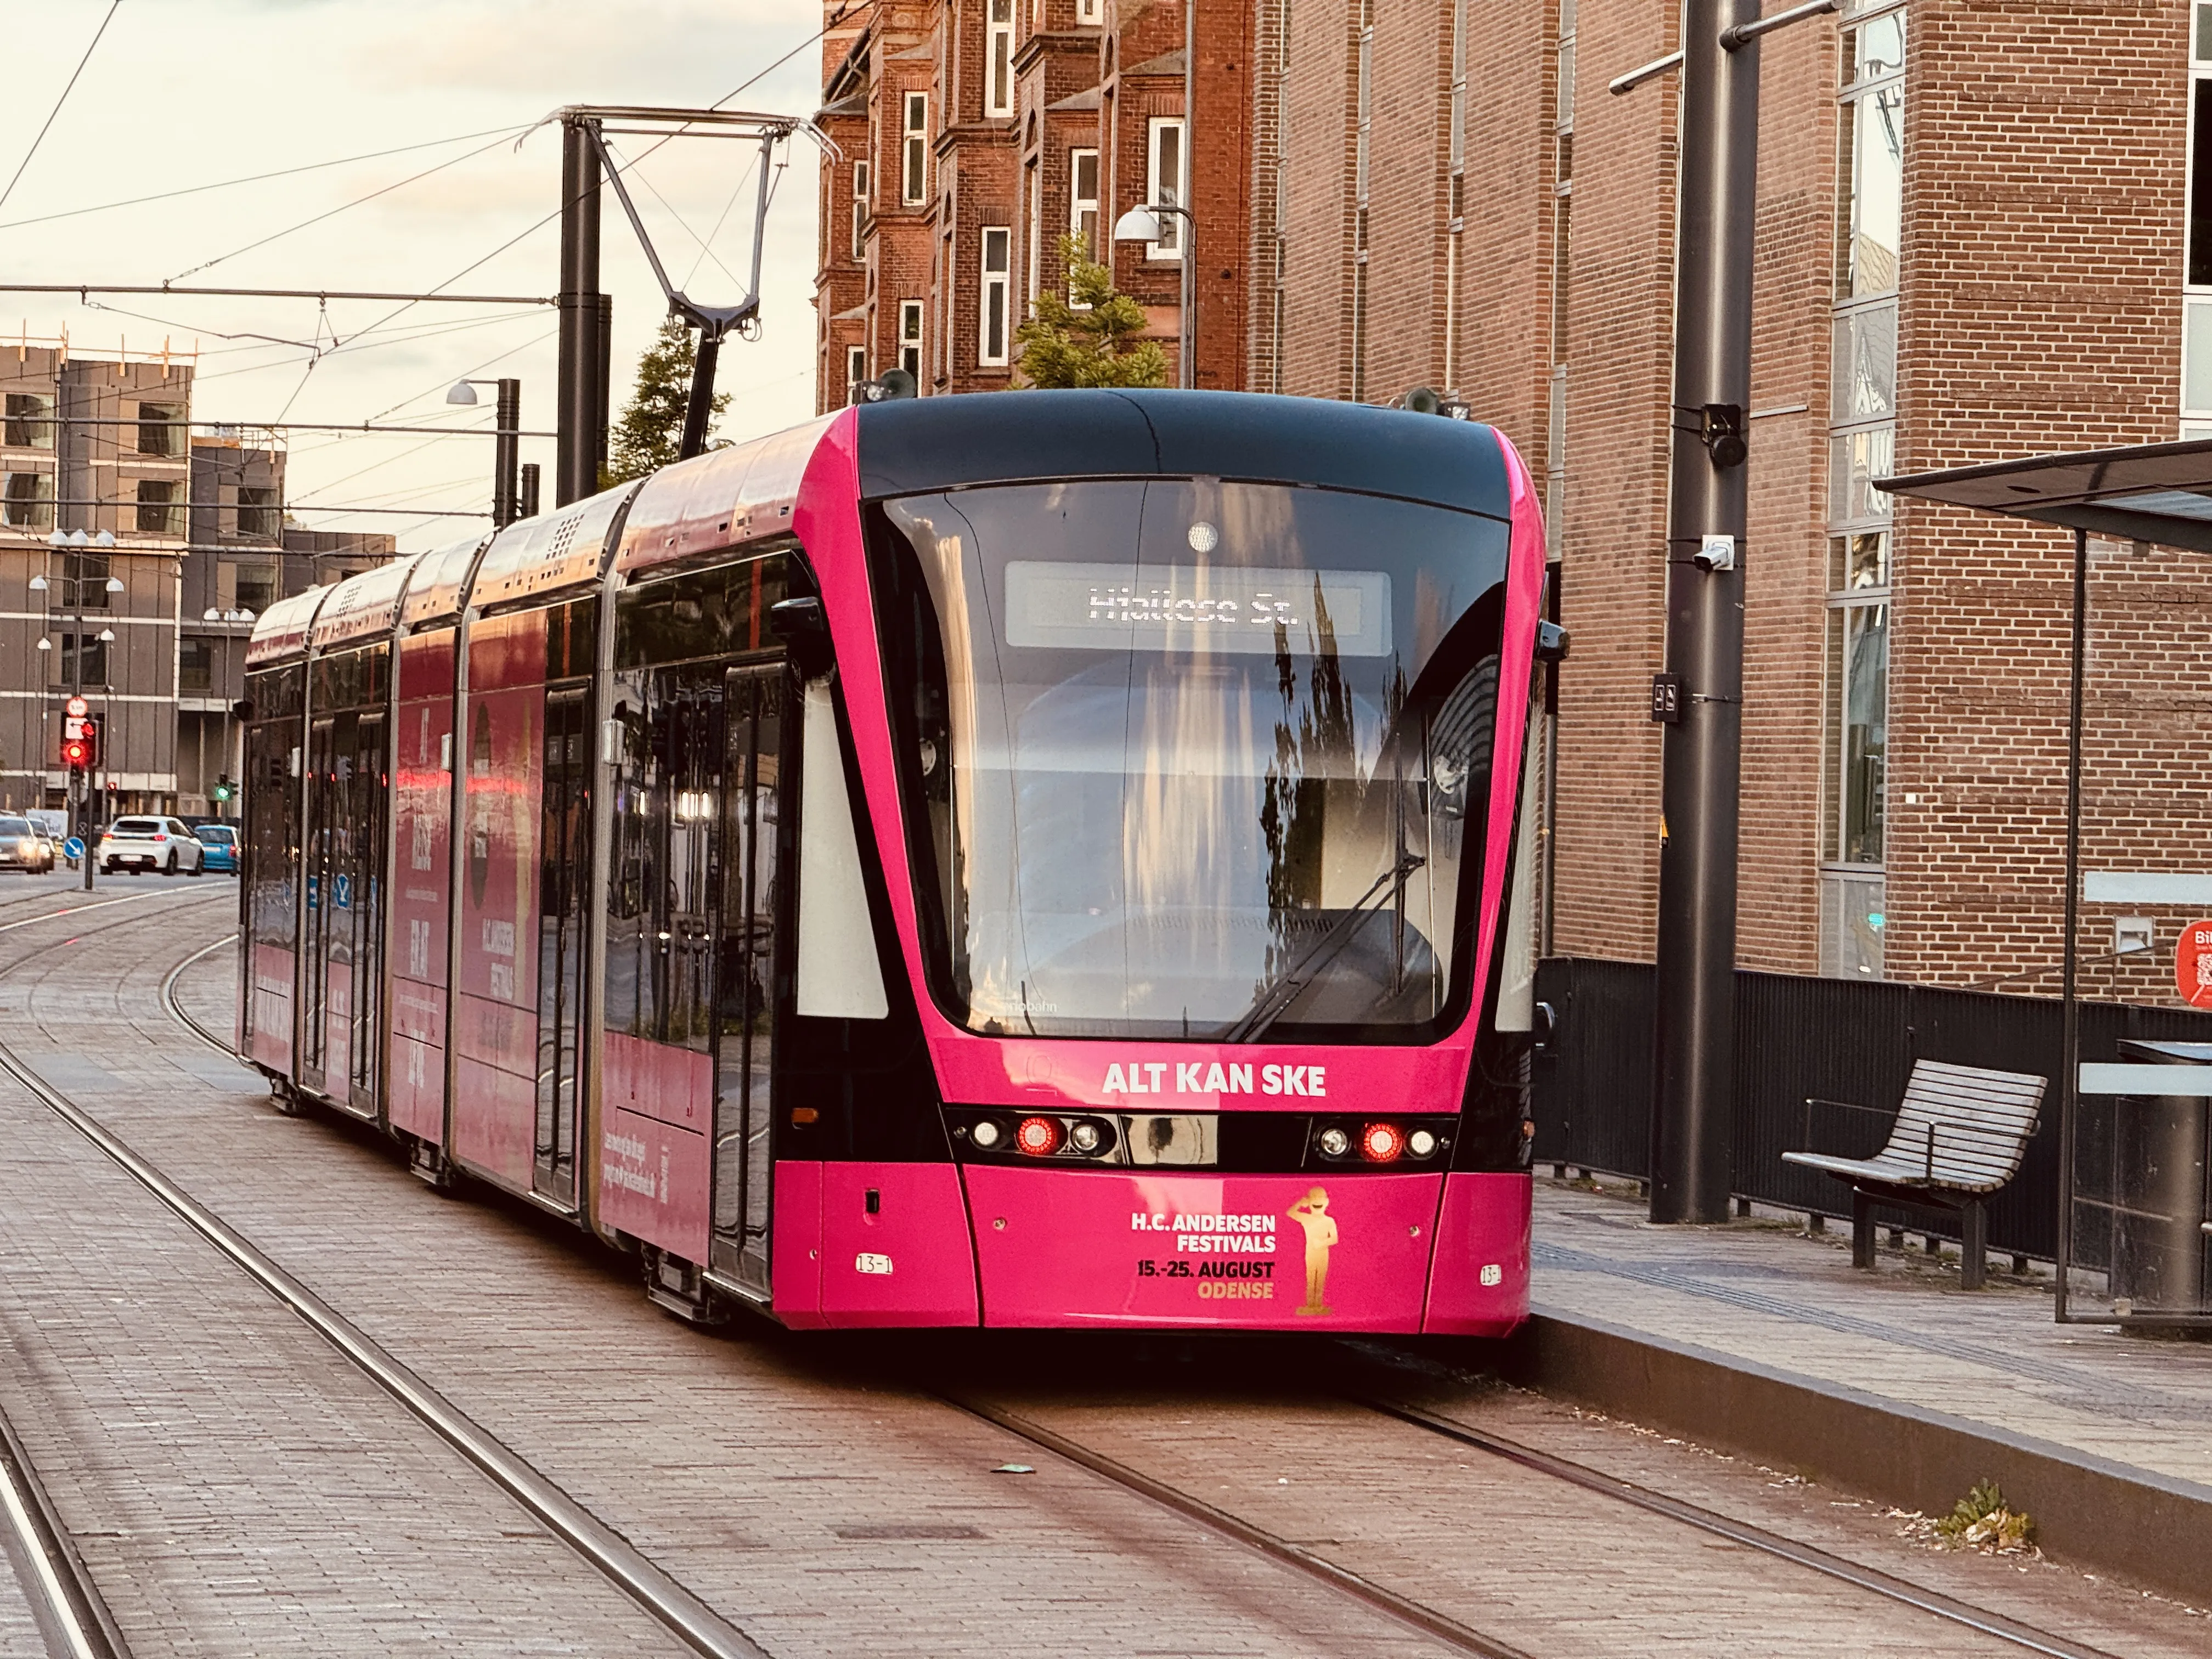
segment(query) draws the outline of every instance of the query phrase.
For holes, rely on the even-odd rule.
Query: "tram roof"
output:
[[[1893,494],[1971,507],[2007,516],[2203,552],[2212,552],[2212,440],[2192,441],[2053,454],[1876,480],[1875,487]]]
[[[489,539],[489,533],[482,532],[424,555],[408,585],[400,607],[399,622],[404,626],[459,615],[477,556]]]
[[[333,589],[332,585],[309,588],[273,602],[256,620],[247,645],[246,666],[254,667],[282,658],[304,653],[315,617]]]
[[[319,652],[379,635],[388,636],[394,627],[400,602],[410,577],[425,556],[410,554],[349,577],[331,588],[313,619],[307,641]]]
[[[1388,408],[1325,399],[1224,392],[1098,389],[1030,391],[881,402],[858,407],[860,494],[871,500],[969,485],[1072,478],[1190,476],[1324,487],[1397,497],[1504,518],[1510,517],[1510,488],[1501,445],[1489,426]]]
[[[611,532],[623,507],[639,489],[635,482],[626,482],[583,500],[498,530],[478,562],[469,591],[469,602],[479,609],[593,580],[603,573]]]
[[[769,435],[712,452],[662,470],[648,477],[629,509],[616,560],[616,568],[627,574],[789,531],[797,495],[807,465],[836,415],[832,414]]]

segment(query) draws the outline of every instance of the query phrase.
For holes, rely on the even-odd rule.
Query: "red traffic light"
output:
[[[92,718],[72,718],[67,725],[75,729],[65,732],[61,747],[61,761],[65,767],[89,769],[97,764],[99,753],[99,723]]]

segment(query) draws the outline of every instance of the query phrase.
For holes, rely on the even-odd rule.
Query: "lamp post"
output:
[[[89,536],[82,527],[70,532],[57,528],[49,538],[49,547],[63,556],[79,559],[76,575],[68,579],[71,585],[72,648],[68,653],[70,714],[82,707],[84,688],[84,585],[87,579],[82,561],[88,548],[96,548],[104,552],[117,545],[113,532],[105,529]],[[70,821],[83,847],[82,866],[85,890],[93,889],[93,851],[85,812],[87,796],[78,789],[82,769],[72,765],[68,771]],[[28,585],[32,592],[51,592],[50,582],[46,574],[33,574]],[[105,577],[103,592],[110,594],[125,591],[125,584],[111,573]],[[98,638],[105,646],[116,639],[113,629],[104,628]],[[42,634],[37,647],[41,652],[52,649],[51,640]],[[51,622],[51,602],[46,601]]]
[[[1180,297],[1178,385],[1186,389],[1195,387],[1194,243],[1195,222],[1194,216],[1185,208],[1170,204],[1139,204],[1121,215],[1114,224],[1113,239],[1115,243],[1158,243],[1165,239],[1161,215],[1173,215],[1184,222],[1179,241],[1180,264]]]
[[[481,384],[495,386],[495,463],[492,515],[495,529],[504,527],[520,517],[519,469],[520,409],[520,379],[504,378],[495,380],[464,379],[454,383],[447,393],[446,402],[451,405],[474,406],[480,401],[474,388]]]

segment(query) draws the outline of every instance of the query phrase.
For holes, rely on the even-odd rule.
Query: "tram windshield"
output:
[[[1015,485],[905,497],[884,503],[875,526],[888,654],[935,996],[969,1030],[995,1035],[1405,1042],[1431,1041],[1463,1011],[1493,742],[1507,526],[1471,514],[1350,493],[1194,478]]]

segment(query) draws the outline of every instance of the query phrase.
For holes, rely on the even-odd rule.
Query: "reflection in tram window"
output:
[[[887,504],[876,538],[892,683],[913,687],[900,706],[908,786],[924,805],[915,854],[935,905],[938,994],[969,1029],[995,1034],[1429,1041],[1467,988],[1455,982],[1482,851],[1464,832],[1488,807],[1507,529],[1490,519],[1370,496],[1196,481],[1053,483],[904,498]]]

